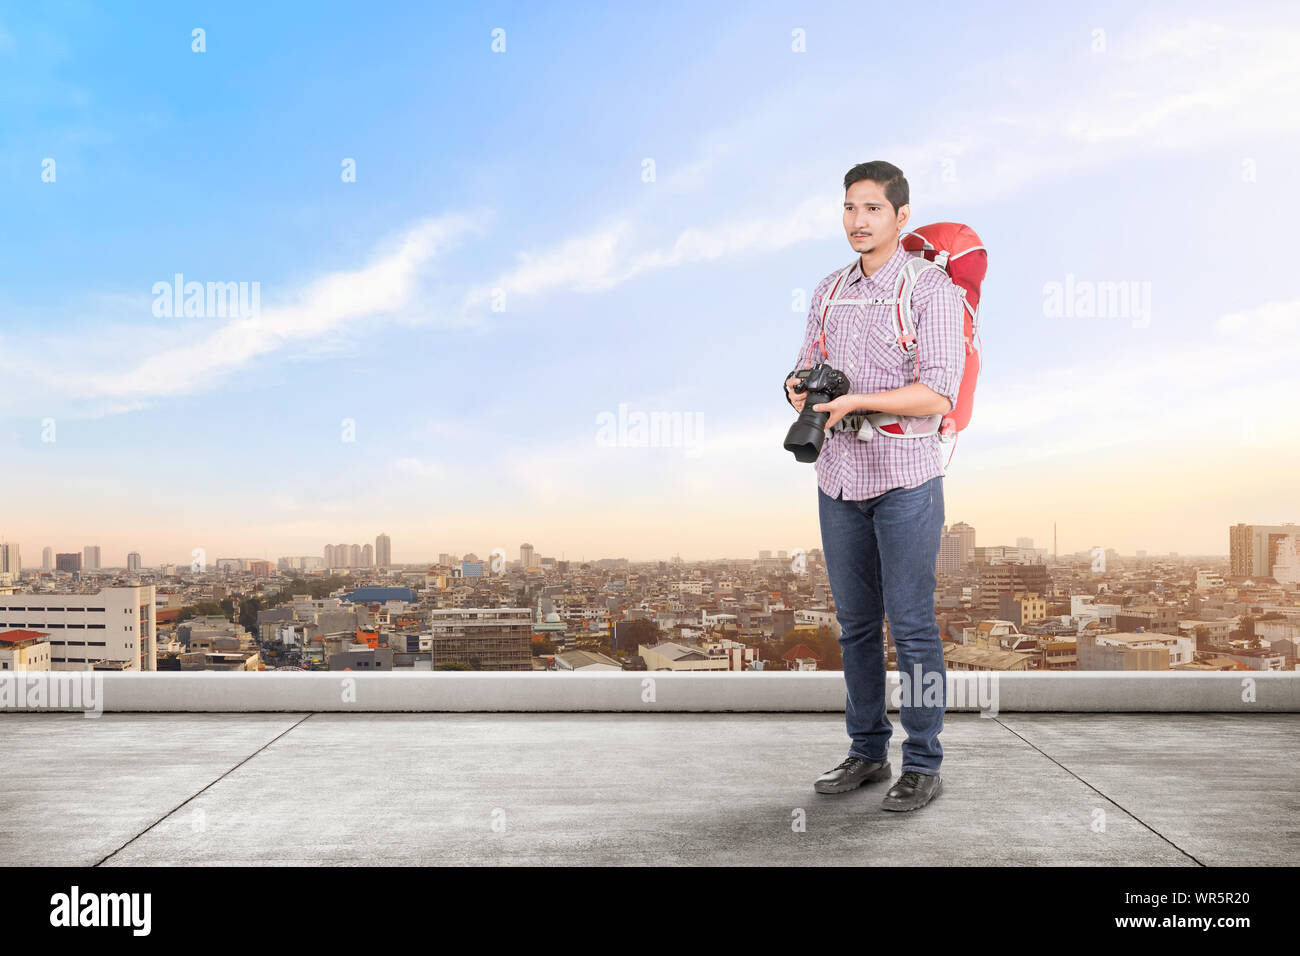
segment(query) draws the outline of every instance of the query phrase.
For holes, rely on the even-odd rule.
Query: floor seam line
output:
[[[1201,867],[1207,866],[1196,857],[1182,848],[1127,808],[1050,755],[996,717],[992,717],[993,720],[1056,765],[1125,813],[1144,827]]]
[[[116,849],[93,864],[91,868],[98,867],[152,830],[156,826],[170,817],[182,808],[260,753],[272,744],[299,726],[316,713],[312,712],[307,714],[302,718],[263,745],[163,815]]]

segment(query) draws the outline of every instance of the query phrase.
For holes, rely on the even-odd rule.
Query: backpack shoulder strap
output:
[[[948,273],[943,266],[922,256],[912,256],[901,268],[896,279],[896,343],[905,354],[916,358],[915,324],[911,302],[915,288],[922,274],[929,269],[938,269],[947,279]]]
[[[819,347],[824,355],[829,358],[825,343],[826,329],[826,321],[831,304],[839,304],[841,300],[834,299],[836,293],[848,275],[851,269],[857,265],[857,259],[839,272],[822,302],[820,313],[820,335],[810,346],[805,360],[810,361],[813,346]]]
[[[853,270],[858,268],[860,260],[856,259],[839,273],[830,293],[823,304],[824,313],[831,305],[852,304],[861,304],[874,305],[887,304],[892,305],[897,303],[897,295],[890,297],[836,298],[835,293]]]
[[[855,300],[836,299],[836,294],[848,277],[853,268],[857,267],[859,261],[855,259],[851,264],[840,270],[822,302],[821,315],[823,327],[831,306]]]

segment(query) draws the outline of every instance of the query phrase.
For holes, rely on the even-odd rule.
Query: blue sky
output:
[[[532,542],[544,555],[703,558],[818,546],[814,476],[779,447],[791,416],[777,389],[803,334],[799,294],[852,258],[838,219],[844,170],[868,158],[896,161],[912,182],[913,225],[946,218],[972,223],[990,249],[976,410],[946,479],[948,520],[975,524],[980,545],[1060,534],[1060,547],[1224,553],[1229,523],[1294,521],[1297,452],[1290,442],[1299,305],[1282,249],[1294,233],[1298,14],[1285,4],[1072,7],[939,5],[865,14],[861,4],[487,5],[472,12],[426,4],[0,5],[0,371],[0,433],[9,452],[2,537],[20,543],[29,566],[45,544],[64,551],[99,543],[111,565],[138,549],[146,561],[303,554],[389,532],[398,562]],[[152,287],[180,272],[190,281],[259,282],[262,312],[254,321],[154,316]],[[1148,318],[1046,316],[1045,283],[1079,281],[1150,283]],[[604,447],[595,423],[620,407],[696,416],[705,437],[694,447]],[[206,53],[191,51],[193,28],[205,30]]]

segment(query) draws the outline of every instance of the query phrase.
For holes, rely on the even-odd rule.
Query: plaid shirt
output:
[[[817,283],[808,314],[806,332],[795,369],[801,369],[825,361],[848,376],[851,394],[877,393],[900,388],[915,381],[915,361],[895,345],[894,305],[847,304],[830,306],[825,323],[827,359],[814,344],[821,331],[821,306],[841,268]],[[860,440],[854,430],[835,430],[826,438],[815,465],[819,487],[831,496],[860,501],[898,487],[915,487],[943,473],[939,437],[897,438],[875,433],[869,441]],[[912,303],[920,365],[919,381],[955,404],[965,364],[964,307],[956,285],[937,269],[925,269],[914,288]],[[869,278],[856,266],[835,293],[835,299],[893,297],[896,277],[909,254],[900,244],[894,255]],[[942,416],[902,417],[902,425],[927,429]]]

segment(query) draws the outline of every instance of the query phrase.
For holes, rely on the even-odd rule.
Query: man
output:
[[[816,462],[821,538],[838,620],[846,686],[846,726],[851,742],[847,759],[814,782],[818,793],[842,793],[892,775],[888,757],[892,725],[886,714],[883,620],[886,615],[897,654],[903,694],[899,713],[905,731],[900,778],[882,800],[883,810],[914,810],[941,793],[941,733],[946,702],[946,670],[934,610],[935,568],[945,515],[939,438],[901,438],[875,432],[867,442],[839,423],[848,415],[869,410],[903,416],[940,416],[954,407],[965,362],[963,307],[956,286],[936,268],[923,270],[912,297],[920,380],[914,382],[915,362],[896,346],[892,304],[832,304],[825,322],[824,355],[816,344],[821,332],[821,308],[839,269],[817,284],[796,370],[824,361],[848,376],[850,393],[812,408],[829,413],[827,436]],[[909,255],[898,242],[910,215],[908,184],[900,169],[885,161],[856,164],[845,176],[844,229],[860,262],[835,292],[835,300],[893,298],[896,276]],[[791,391],[798,378],[786,379],[787,398],[801,413],[806,397]]]

